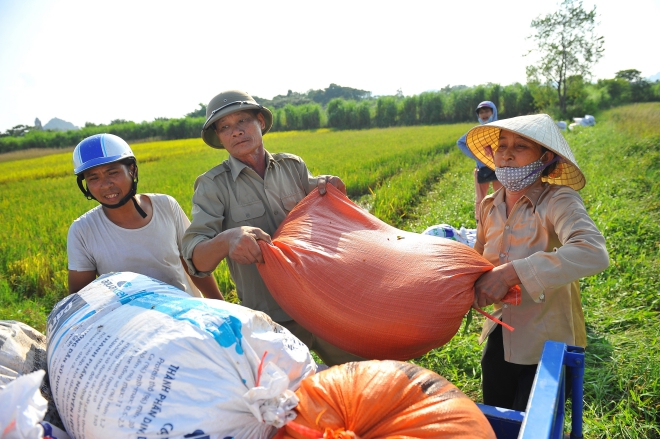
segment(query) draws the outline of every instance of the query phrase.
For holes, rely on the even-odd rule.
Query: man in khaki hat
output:
[[[262,137],[272,126],[273,114],[244,91],[231,90],[222,92],[211,100],[207,108],[207,118],[201,133],[203,141],[213,148],[228,150],[229,158],[196,179],[193,198],[192,223],[183,237],[183,253],[191,274],[201,277],[208,276],[225,257],[242,305],[266,313],[275,321],[288,329],[311,349],[329,366],[362,359],[338,348],[315,336],[294,321],[274,300],[254,264],[264,262],[257,240],[271,241],[271,236],[289,212],[308,194],[317,187],[321,195],[325,194],[327,183],[332,184],[345,194],[345,185],[339,177],[327,175],[313,177],[300,157],[285,153],[270,154],[265,148]]]

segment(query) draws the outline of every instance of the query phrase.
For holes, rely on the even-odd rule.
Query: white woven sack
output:
[[[81,291],[59,302],[48,318],[48,361],[54,398],[67,431],[73,438],[96,437],[129,438],[270,438],[277,428],[296,415],[291,410],[298,403],[294,393],[302,379],[315,372],[316,366],[306,346],[265,314],[218,300],[195,298],[166,284],[145,276],[123,272],[101,277]]]

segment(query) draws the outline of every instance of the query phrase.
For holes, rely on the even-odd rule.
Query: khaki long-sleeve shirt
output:
[[[263,179],[247,165],[232,157],[197,178],[193,198],[192,215],[193,219],[183,238],[183,257],[187,262],[190,274],[201,277],[208,276],[212,272],[201,272],[196,269],[192,261],[194,247],[201,242],[211,239],[224,230],[244,226],[257,227],[272,236],[290,210],[318,185],[318,177],[312,177],[307,167],[301,158],[292,154],[280,153],[272,155],[266,151],[266,170]],[[226,258],[232,278],[236,285],[237,294],[243,305],[249,308],[265,312],[275,321],[282,322],[292,320],[290,316],[283,311],[270,294],[259,273],[255,264],[238,264],[230,258]]]
[[[506,361],[518,364],[538,364],[545,341],[550,340],[586,347],[586,332],[578,279],[599,273],[608,267],[609,259],[603,236],[589,216],[578,193],[569,187],[543,183],[539,178],[515,204],[507,219],[504,188],[485,198],[481,205],[481,220],[478,226],[475,249],[496,266],[511,262],[522,283],[522,303],[518,306],[495,304],[493,315],[516,329],[512,332],[503,329],[504,354]],[[479,342],[482,343],[495,327],[495,323],[486,320]]]

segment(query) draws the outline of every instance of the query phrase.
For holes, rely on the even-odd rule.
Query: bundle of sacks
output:
[[[79,292],[60,301],[49,315],[47,358],[53,396],[66,430],[73,437],[122,438],[203,438],[271,438],[278,428],[295,417],[293,410],[298,401],[294,393],[304,378],[315,373],[317,367],[305,345],[263,313],[221,301],[191,297],[182,291],[146,276],[125,272],[102,276]]]
[[[585,115],[583,118],[579,117],[574,117],[573,120],[574,122],[569,125],[569,130],[574,130],[576,127],[583,126],[587,127],[596,125],[595,124],[595,120],[594,116],[590,115]]]

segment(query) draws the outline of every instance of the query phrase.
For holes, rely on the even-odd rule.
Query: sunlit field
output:
[[[587,179],[587,185],[580,193],[590,214],[606,238],[611,261],[609,270],[581,281],[588,337],[585,383],[585,438],[660,438],[660,280],[660,200],[660,103],[625,106],[597,116],[597,125],[565,134]],[[472,162],[461,154],[454,142],[473,125],[462,124],[347,131],[280,132],[265,135],[266,148],[272,152],[288,152],[302,156],[314,174],[335,174],[345,180],[350,198],[389,224],[408,231],[420,232],[430,225],[443,223],[474,228]],[[45,333],[46,315],[54,304],[66,294],[66,235],[72,221],[97,203],[85,199],[75,183],[70,151],[36,157],[29,151],[0,159],[0,320],[20,320]],[[138,159],[140,180],[139,191],[171,194],[189,214],[195,178],[226,158],[227,152],[210,148],[199,139],[131,144]],[[480,399],[480,346],[476,343],[482,320],[476,316],[466,333],[459,332],[449,344],[413,361],[446,377],[478,403]],[[224,263],[214,273],[225,295],[232,297],[233,286]]]

